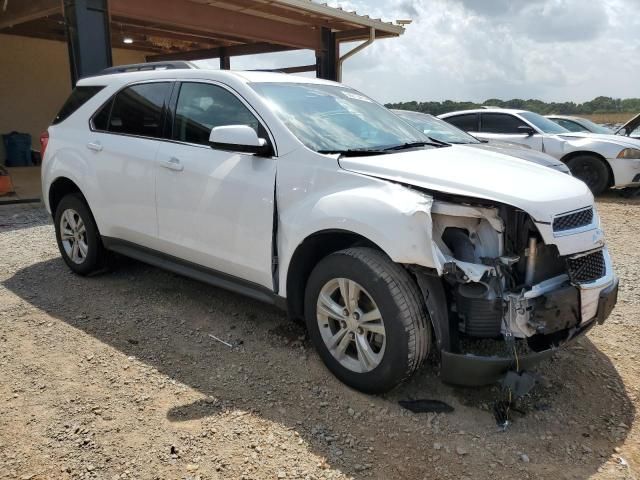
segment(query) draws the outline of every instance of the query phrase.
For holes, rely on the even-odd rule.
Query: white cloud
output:
[[[333,0],[328,4],[389,21],[408,17],[414,20],[401,38],[381,40],[345,62],[343,81],[384,102],[407,100],[441,100],[445,99],[481,101],[490,98],[538,98],[549,101],[585,101],[600,95],[619,97],[639,96],[638,83],[640,76],[640,3],[636,0],[530,0],[526,1],[502,0]],[[314,63],[313,52],[291,52],[283,54],[233,58],[231,68],[270,68]]]

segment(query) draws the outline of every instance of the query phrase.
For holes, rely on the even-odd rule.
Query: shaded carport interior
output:
[[[0,60],[4,74],[0,76],[0,134],[15,130],[31,134],[34,150],[39,150],[38,134],[46,128],[78,78],[94,74],[111,65],[154,61],[219,59],[220,69],[233,68],[233,58],[237,56],[301,50],[311,51],[309,64],[275,69],[289,73],[314,72],[320,78],[339,80],[341,70],[340,45],[349,42],[363,42],[399,36],[404,32],[403,26],[306,0],[241,0],[227,1],[183,0],[4,0],[0,4]],[[0,145],[0,164],[4,158],[4,150]]]

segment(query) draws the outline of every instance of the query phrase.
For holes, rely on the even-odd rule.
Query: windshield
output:
[[[614,134],[613,130],[598,124],[588,119],[580,118],[580,123],[587,127],[590,132],[601,134]]]
[[[481,143],[479,140],[454,126],[442,120],[431,115],[417,112],[411,112],[400,110],[391,110],[396,114],[408,122],[413,126],[431,138],[444,142],[452,144],[476,144]]]
[[[376,150],[418,142],[430,142],[427,137],[400,119],[388,110],[357,91],[339,86],[305,83],[254,83],[250,86],[265,100],[272,110],[295,136],[306,146],[312,150],[328,152],[354,150]]]
[[[571,133],[567,129],[559,125],[553,121],[533,112],[519,112],[519,115],[532,124],[544,133],[549,134],[558,134]]]

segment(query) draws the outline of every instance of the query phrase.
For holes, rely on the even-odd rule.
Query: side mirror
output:
[[[259,138],[254,129],[246,125],[230,125],[226,126],[214,127],[211,132],[209,142],[211,147],[217,149],[260,155],[268,155],[270,152],[270,147],[267,141],[263,138]]]
[[[530,137],[531,136],[533,136],[536,132],[532,127],[528,126],[519,126],[518,129],[519,132],[525,134]]]

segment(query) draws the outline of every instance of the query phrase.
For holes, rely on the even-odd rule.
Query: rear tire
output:
[[[610,185],[610,177],[608,169],[604,162],[599,158],[588,155],[581,155],[570,159],[567,164],[573,176],[583,181],[590,189],[594,195],[602,194]]]
[[[305,294],[305,318],[311,340],[323,361],[330,371],[345,384],[366,393],[380,393],[388,391],[410,376],[423,362],[429,353],[431,342],[431,330],[424,303],[420,290],[411,276],[403,267],[393,262],[382,252],[369,248],[350,248],[332,254],[321,260],[312,272],[307,284]]]
[[[54,219],[57,244],[64,260],[71,270],[80,275],[87,275],[104,268],[106,256],[95,221],[83,197],[78,192],[64,196],[57,206]]]

